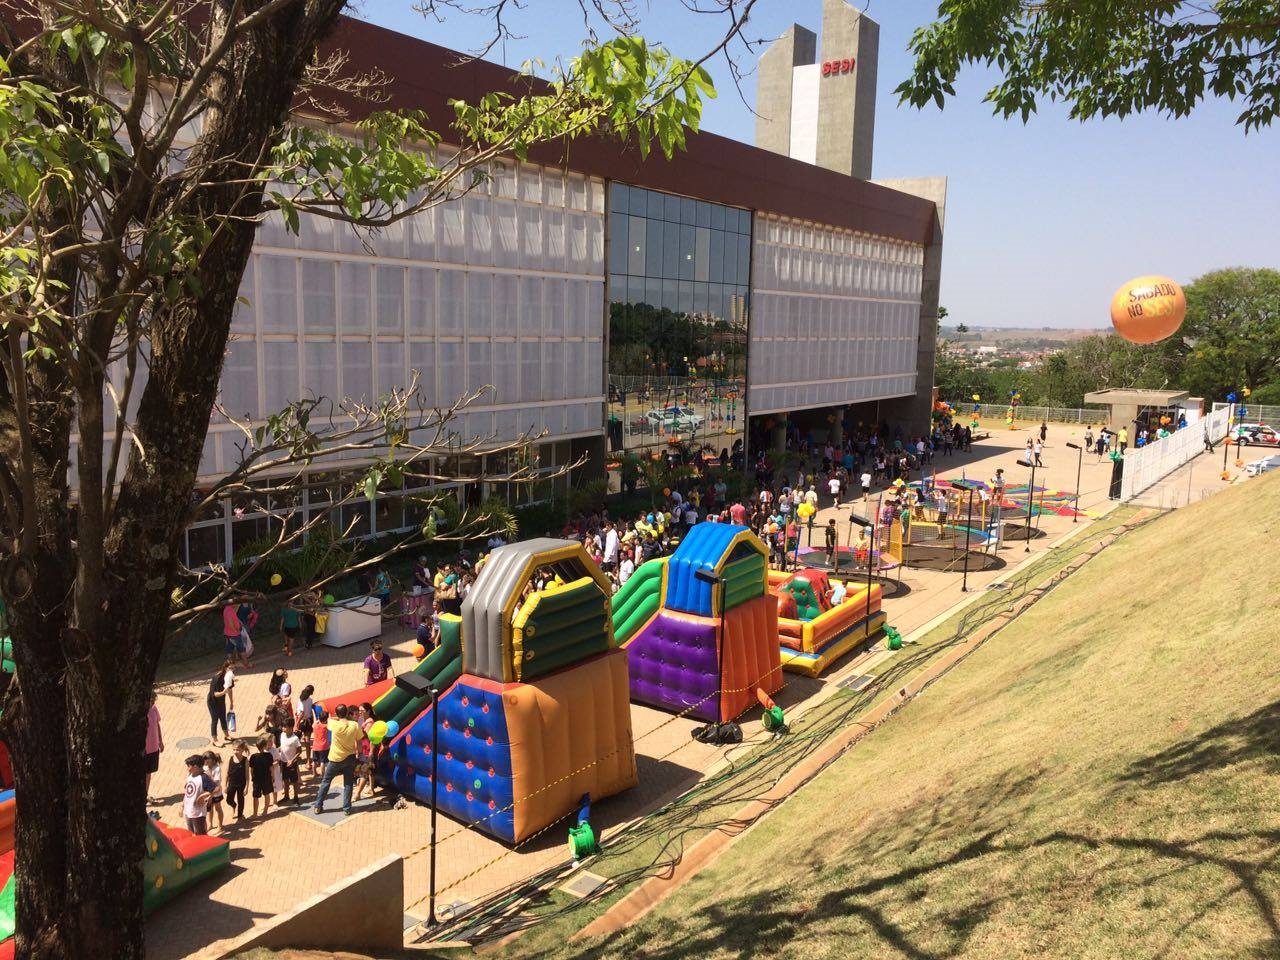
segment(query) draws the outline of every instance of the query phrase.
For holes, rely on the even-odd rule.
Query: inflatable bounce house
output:
[[[461,617],[443,618],[441,644],[415,670],[439,688],[439,809],[504,841],[516,843],[580,808],[584,794],[597,801],[638,784],[628,698],[627,656],[615,644],[610,618],[608,581],[577,542],[541,538],[498,548],[488,556],[463,604]],[[433,707],[428,699],[405,692],[388,683],[324,701],[326,707],[370,701],[386,730],[386,747],[379,761],[378,781],[426,803],[431,801]],[[554,584],[541,591],[531,590],[532,579],[543,568],[554,574]]]
[[[613,597],[615,633],[628,655],[632,700],[711,722],[732,720],[757,702],[757,689],[771,695],[782,687],[776,601],[767,591],[767,549],[747,527],[717,523],[703,523],[692,527],[671,557],[646,561]],[[710,571],[720,583],[699,577],[697,571]]]
[[[769,571],[770,590],[776,606],[783,669],[817,677],[836,659],[873,636],[884,627],[886,616],[881,610],[882,590],[881,585],[848,581],[846,595],[842,602],[831,605],[832,588],[827,573],[811,568],[794,573]]]

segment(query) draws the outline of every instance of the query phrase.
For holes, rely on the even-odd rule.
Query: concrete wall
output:
[[[815,63],[817,34],[795,23],[761,55],[758,67],[756,112],[756,146],[783,155],[791,156],[791,115],[793,91],[793,70],[795,66]]]
[[[819,101],[819,123],[816,159],[819,166],[863,179],[870,179],[872,174],[875,102],[878,62],[879,25],[842,0],[824,0],[821,61],[827,61],[853,57],[856,62],[851,73],[822,76]]]
[[[398,855],[389,855],[274,918],[266,924],[254,928],[219,955],[220,959],[233,957],[254,948],[347,950],[376,954],[382,951],[402,952],[404,945],[404,859]]]
[[[916,362],[917,386],[915,396],[888,401],[882,407],[882,416],[890,423],[901,423],[915,432],[926,430],[930,424],[936,355],[939,296],[947,186],[947,177],[927,177],[875,181],[885,186],[934,201],[937,209],[938,225],[933,242],[925,248],[922,280],[919,331]]]

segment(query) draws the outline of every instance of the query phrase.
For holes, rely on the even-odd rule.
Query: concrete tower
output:
[[[824,0],[820,57],[814,32],[795,24],[761,56],[758,75],[756,143],[759,147],[865,180],[871,178],[872,166],[879,25],[843,0]]]

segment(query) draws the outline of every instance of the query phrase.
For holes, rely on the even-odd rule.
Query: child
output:
[[[300,739],[304,758],[302,766],[310,770],[311,763],[311,751],[312,733],[315,719],[314,690],[313,685],[307,685],[301,691],[297,714],[295,720],[295,726]]]
[[[245,793],[248,775],[248,762],[249,750],[246,742],[236,742],[233,754],[229,764],[226,783],[226,796],[228,804],[236,813],[236,820],[243,819],[245,807]]]
[[[273,745],[271,736],[262,736],[256,743],[258,752],[249,758],[248,762],[252,785],[253,807],[253,817],[257,817],[259,813],[259,799],[264,800],[263,813],[267,813],[275,799],[273,776],[274,758],[271,752]]]
[[[186,759],[188,774],[184,787],[183,813],[188,831],[193,834],[202,835],[207,834],[207,806],[212,796],[211,784],[202,769],[203,759],[201,755],[193,754]]]
[[[314,723],[312,734],[311,759],[313,766],[313,776],[322,775],[328,760],[330,738],[328,727],[329,715],[322,708]]]
[[[266,732],[272,741],[273,745],[278,745],[285,719],[290,717],[291,712],[279,696],[273,696],[258,719],[255,729],[258,732]]]
[[[353,801],[360,799],[368,785],[371,797],[374,791],[372,779],[372,772],[373,766],[370,741],[366,735],[362,735],[358,742],[358,747],[356,767],[356,786]]]
[[[299,804],[299,769],[302,747],[300,738],[296,735],[294,720],[288,719],[285,724],[278,749],[283,790],[282,804],[290,799],[290,791],[292,787],[292,800],[295,805]]]
[[[221,831],[224,826],[223,800],[222,761],[220,755],[210,749],[203,756],[203,771],[205,775],[212,784],[211,791],[210,806],[217,829]]]

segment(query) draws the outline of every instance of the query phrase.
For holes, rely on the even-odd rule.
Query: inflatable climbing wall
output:
[[[506,841],[518,842],[577,809],[583,794],[598,800],[637,785],[629,706],[627,656],[614,643],[607,580],[577,542],[541,539],[504,546],[490,553],[463,605],[457,636],[461,673],[454,674],[454,648],[439,654],[431,668],[451,683],[439,699],[438,809]],[[433,712],[430,704],[396,701],[397,715],[406,718],[381,759],[379,780],[412,797],[430,803]],[[528,585],[542,567],[555,574],[554,585],[535,592]]]

